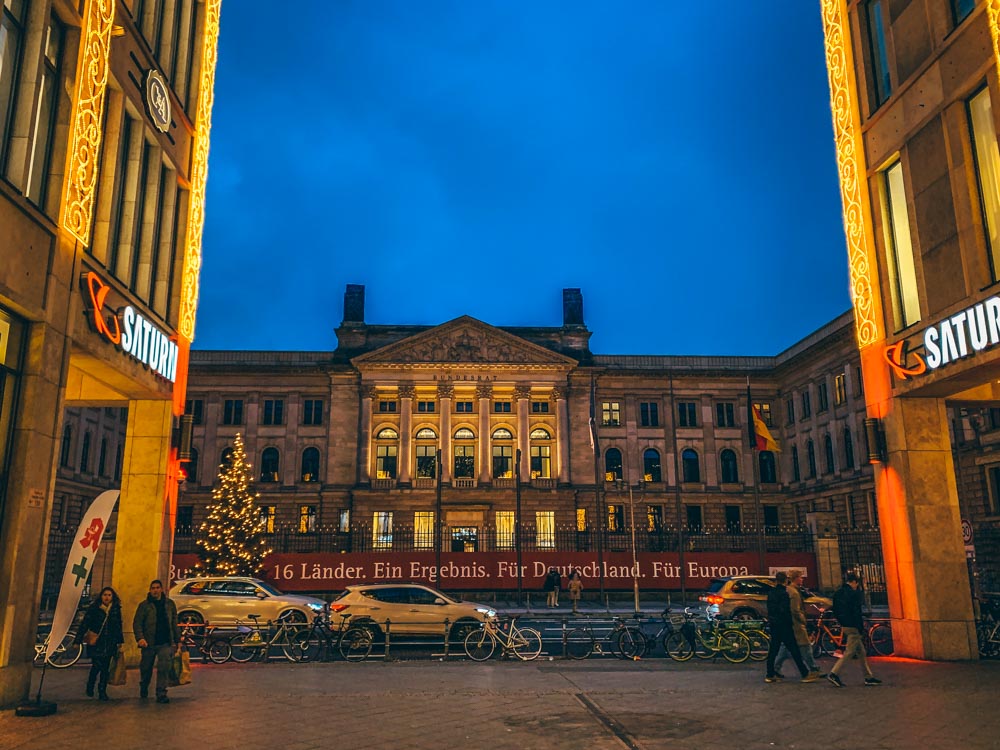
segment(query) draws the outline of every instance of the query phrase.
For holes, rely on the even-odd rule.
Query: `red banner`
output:
[[[516,590],[518,579],[516,552],[441,553],[441,570],[435,570],[435,552],[392,552],[386,553],[279,553],[268,556],[263,577],[283,590],[291,592],[338,592],[350,584],[394,581],[424,582],[446,590]],[[713,578],[735,575],[764,574],[795,568],[805,571],[805,585],[816,583],[815,555],[811,553],[767,553],[766,570],[760,571],[757,553],[686,553],[682,569],[678,553],[639,553],[636,572],[630,552],[607,552],[601,565],[596,552],[531,552],[522,553],[521,569],[522,585],[525,590],[540,590],[548,567],[556,567],[565,577],[571,570],[579,569],[586,589],[597,588],[602,568],[605,588],[609,590],[631,590],[635,571],[641,590],[680,590],[683,571],[686,588],[705,588]],[[199,559],[195,554],[178,554],[173,557],[171,580],[184,577]]]

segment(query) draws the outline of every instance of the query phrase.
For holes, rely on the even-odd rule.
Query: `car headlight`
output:
[[[314,602],[310,602],[307,606],[312,610],[316,612],[322,611],[325,606],[323,603]]]
[[[475,609],[479,613],[490,619],[496,617],[496,611],[492,609],[483,607],[479,607]]]

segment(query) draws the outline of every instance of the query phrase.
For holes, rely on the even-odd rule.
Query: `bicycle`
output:
[[[246,615],[253,623],[248,632],[242,632],[231,639],[232,660],[241,663],[253,660],[267,661],[272,647],[279,647],[286,658],[293,662],[301,661],[302,651],[294,641],[295,636],[301,631],[301,625],[282,620],[277,623],[277,627],[272,634],[273,621],[268,620],[263,629],[259,622],[260,616],[255,614]],[[237,628],[247,630],[248,626],[237,619]]]
[[[720,654],[730,663],[742,663],[748,659],[752,649],[750,640],[739,630],[725,628],[719,622],[706,615],[707,627],[697,627],[694,623],[696,615],[685,609],[685,621],[680,630],[675,632],[667,638],[666,645],[667,654],[676,661],[686,661],[696,655],[702,659],[717,658]]]
[[[229,638],[215,634],[216,628],[207,624],[189,623],[180,624],[181,632],[180,645],[190,651],[193,650],[201,655],[202,662],[206,663],[210,661],[217,664],[228,662],[232,656],[232,647]]]
[[[535,660],[541,652],[542,646],[541,634],[531,628],[517,628],[515,616],[509,622],[509,628],[501,627],[495,619],[485,621],[482,627],[469,632],[464,641],[464,648],[467,656],[474,661],[487,661],[493,654],[498,644],[501,648],[501,658],[511,652],[522,661]]]
[[[739,631],[750,641],[751,650],[748,658],[752,661],[765,661],[770,647],[770,637],[765,628],[765,622],[760,620],[722,620],[719,625],[724,629]]]
[[[311,628],[300,632],[292,638],[300,652],[302,662],[318,660],[321,655],[325,661],[337,650],[346,661],[356,662],[365,660],[370,654],[374,640],[371,629],[361,626],[348,627],[348,622],[353,615],[342,613],[340,626],[336,631],[326,621],[322,615],[315,615]]]
[[[612,628],[603,639],[595,638],[593,626],[589,623],[584,627],[578,627],[565,634],[564,639],[565,654],[570,658],[580,660],[585,659],[596,653],[602,655],[609,653],[620,659],[635,659],[646,653],[648,639],[637,625],[629,625],[621,617],[616,617]],[[603,643],[610,642],[609,650],[605,651]]]
[[[67,668],[78,662],[82,655],[83,649],[82,644],[75,642],[76,636],[76,631],[69,631],[50,656],[46,660],[45,655],[49,641],[49,637],[47,633],[43,639],[39,633],[34,648],[33,666],[38,667],[43,666],[43,662],[47,662],[49,666],[59,669]]]
[[[815,628],[809,634],[815,657],[834,656],[836,651],[841,651],[846,645],[846,639],[838,622],[831,611],[820,608],[820,616],[816,621]],[[867,655],[887,656],[892,654],[894,649],[892,639],[891,628],[888,623],[866,620],[861,632]]]

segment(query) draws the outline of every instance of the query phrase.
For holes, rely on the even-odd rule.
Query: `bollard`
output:
[[[450,622],[447,617],[444,621],[444,658],[447,659],[449,655],[450,635]]]
[[[384,661],[387,662],[390,660],[390,640],[391,620],[387,618],[385,621],[384,636]]]
[[[567,647],[568,639],[567,619],[563,617],[562,624],[562,658],[567,660],[568,656],[568,651]]]

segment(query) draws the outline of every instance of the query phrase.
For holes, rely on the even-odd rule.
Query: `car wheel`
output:
[[[200,613],[193,611],[183,611],[178,616],[178,623],[181,625],[200,625],[204,624],[204,618]]]
[[[306,623],[307,619],[305,614],[298,610],[287,610],[279,614],[278,620],[281,621],[291,623]]]
[[[450,643],[459,645],[464,644],[465,640],[469,633],[479,629],[482,625],[478,622],[469,620],[462,620],[457,622],[451,627],[450,634]]]
[[[745,608],[743,609],[739,609],[734,612],[732,619],[743,621],[758,620],[762,619],[760,615],[753,609]]]

